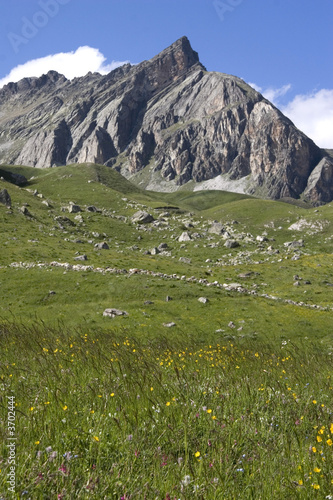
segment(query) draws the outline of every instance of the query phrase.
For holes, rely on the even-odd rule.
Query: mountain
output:
[[[0,163],[43,167],[89,162],[104,164],[116,169],[129,179],[148,189],[171,191],[184,186],[193,189],[222,189],[275,199],[290,197],[308,200],[315,205],[333,200],[333,160],[329,153],[319,148],[270,102],[239,78],[225,74],[206,71],[186,37],[182,37],[155,57],[134,66],[127,64],[104,76],[96,73],[70,81],[53,70],[39,78],[26,78],[16,83],[9,83],[0,90]]]

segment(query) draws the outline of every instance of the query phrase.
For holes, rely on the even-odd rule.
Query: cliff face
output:
[[[187,38],[183,37],[152,59],[133,66],[128,64],[104,76],[91,74],[70,81],[53,71],[39,78],[28,78],[6,85],[0,92],[0,162],[34,166],[43,168],[72,163],[91,162],[113,166],[130,178],[136,178],[147,187],[151,187],[154,178],[154,188],[173,189],[190,181],[197,183],[214,179],[223,179],[221,186],[241,185],[244,192],[273,198],[306,196],[313,204],[333,200],[333,160],[302,133],[285,116],[260,94],[237,77],[219,73],[208,73],[199,61],[197,52],[193,51]]]

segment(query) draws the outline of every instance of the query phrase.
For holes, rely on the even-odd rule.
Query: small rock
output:
[[[105,249],[109,249],[109,245],[105,242],[100,242],[102,243],[96,243],[94,246],[94,248],[98,250]]]
[[[87,206],[86,209],[86,211],[91,212],[98,212],[98,209],[94,206]]]
[[[170,323],[163,323],[164,328],[165,327],[169,327],[168,328],[176,326],[177,325],[173,322],[168,322]]]
[[[257,241],[260,242],[267,242],[268,240],[269,239],[265,236],[261,236],[259,234],[256,238]]]
[[[166,296],[166,300],[165,298],[166,302],[172,301],[170,300],[173,300],[172,297],[168,296]]]
[[[228,325],[228,327],[233,328],[235,328],[235,325],[231,320]]]
[[[187,264],[191,264],[191,259],[186,257],[180,257],[179,260],[179,262],[182,262]]]
[[[150,250],[150,254],[152,255],[156,255],[160,253],[159,249],[156,247],[154,247],[154,248]]]
[[[238,283],[231,283],[227,285],[226,286],[229,291],[236,291],[240,288],[242,288],[242,285]]]
[[[302,239],[298,240],[289,242],[285,242],[284,245],[285,247],[290,248],[294,248],[303,247],[304,245],[304,240]]]
[[[30,216],[31,215],[26,206],[22,206],[21,208],[20,206],[20,211],[21,211],[23,215],[28,216]]]
[[[75,256],[74,260],[79,261],[84,261],[88,260],[87,255],[80,255],[76,257]]]
[[[105,309],[103,313],[103,316],[106,317],[114,318],[118,316],[126,316],[129,314],[125,311],[122,311],[117,309],[111,308],[107,308],[109,309]]]
[[[152,305],[155,303],[149,300],[146,300],[144,303],[144,305]]]
[[[157,247],[159,251],[162,251],[168,249],[168,244],[164,242],[165,243],[162,243]]]
[[[197,299],[199,300],[198,301],[204,304],[208,303],[209,300],[205,297],[201,297]]]
[[[242,273],[237,276],[238,278],[242,278],[245,279],[250,277],[253,273],[254,272],[248,272],[246,273]]]

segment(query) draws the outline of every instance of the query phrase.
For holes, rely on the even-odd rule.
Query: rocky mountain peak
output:
[[[183,36],[167,48],[154,57],[148,62],[152,65],[157,65],[162,68],[163,66],[167,72],[168,71],[170,76],[176,76],[190,69],[192,66],[200,64],[200,68],[204,68],[199,62],[199,58],[198,53],[193,50],[187,37]]]
[[[51,71],[39,78],[26,78],[17,83],[10,83],[0,90],[0,163],[19,164],[43,168],[73,163],[100,163],[115,168],[142,187],[155,190],[174,190],[189,183],[195,189],[221,189],[252,194],[268,198],[303,197],[314,204],[331,201],[333,197],[333,158],[318,147],[272,104],[240,78],[222,73],[207,72],[186,37],[182,37],[151,59],[135,65],[126,64],[103,76],[95,72],[70,81],[55,71]]]

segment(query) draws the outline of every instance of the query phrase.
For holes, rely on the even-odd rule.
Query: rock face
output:
[[[135,179],[140,174],[140,186],[152,189],[174,190],[190,181],[199,182],[198,188],[208,187],[242,192],[275,199],[303,196],[315,204],[333,200],[333,159],[296,128],[293,123],[259,93],[237,77],[219,73],[207,72],[185,36],[151,59],[134,66],[127,64],[104,76],[94,73],[69,81],[64,76],[52,71],[39,78],[26,78],[17,83],[11,83],[0,89],[0,163],[29,165],[43,168],[72,163],[92,162],[114,167],[127,177]]]

